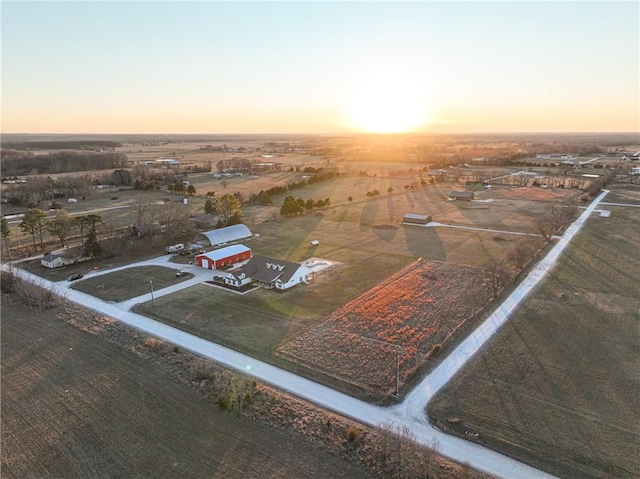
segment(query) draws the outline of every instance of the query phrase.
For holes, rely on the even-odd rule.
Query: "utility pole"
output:
[[[154,307],[156,306],[155,302],[153,286],[153,278],[150,278],[149,280],[150,286],[152,303]]]

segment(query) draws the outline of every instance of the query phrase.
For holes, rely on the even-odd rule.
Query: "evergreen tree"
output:
[[[23,232],[31,234],[33,239],[34,249],[37,249],[36,242],[36,233],[40,234],[39,235],[41,248],[43,245],[42,233],[46,225],[46,214],[42,210],[35,208],[27,210],[22,220],[20,227]]]

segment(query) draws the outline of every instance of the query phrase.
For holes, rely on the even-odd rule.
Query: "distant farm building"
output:
[[[286,290],[298,284],[305,283],[312,279],[314,274],[311,269],[300,264],[272,258],[260,255],[254,255],[246,264],[236,271],[226,280],[227,284],[232,284],[238,286],[252,282],[266,289],[271,289]]]
[[[195,258],[195,262],[197,266],[210,269],[219,269],[224,266],[228,266],[251,258],[251,250],[242,244],[237,244],[203,254],[197,255]]]
[[[207,214],[201,214],[190,218],[190,221],[194,223],[198,228],[209,229],[214,228],[220,219],[220,217],[215,215]]]
[[[195,236],[193,242],[204,246],[209,245],[213,246],[222,245],[229,242],[238,241],[252,236],[251,232],[247,226],[243,224],[239,224],[199,233]]]
[[[427,171],[427,175],[431,177],[435,177],[438,178],[443,177],[446,175],[447,171],[443,169],[434,169],[436,170],[431,170]]]
[[[159,166],[163,166],[165,167],[172,166],[176,166],[180,164],[181,163],[177,160],[172,158],[162,158],[155,160],[155,164]]]
[[[432,221],[432,217],[429,215],[423,215],[410,213],[406,213],[403,218],[403,223],[425,225]]]
[[[473,200],[475,196],[473,191],[452,191],[449,195],[449,199],[452,200],[460,200],[469,201]]]

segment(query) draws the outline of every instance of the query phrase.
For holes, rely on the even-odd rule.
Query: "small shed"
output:
[[[217,269],[250,259],[251,257],[251,250],[242,244],[237,244],[195,256],[195,262],[197,266],[210,269]]]
[[[473,191],[452,191],[449,195],[449,199],[452,200],[460,200],[469,201],[473,200],[475,196]]]
[[[410,213],[406,213],[403,218],[403,223],[405,223],[425,225],[432,221],[431,215],[423,215]]]

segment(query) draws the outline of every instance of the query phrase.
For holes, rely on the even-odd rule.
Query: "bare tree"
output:
[[[68,239],[75,227],[75,222],[74,218],[66,213],[62,212],[53,219],[48,221],[46,227],[49,232],[57,237],[61,242],[61,246],[68,248]]]
[[[510,270],[501,264],[494,262],[492,262],[487,270],[485,283],[491,295],[491,298],[495,298],[499,293],[503,287],[510,283],[512,279],[512,274]]]
[[[578,208],[574,202],[565,202],[560,204],[556,203],[551,206],[545,213],[534,218],[534,226],[536,231],[547,240],[560,232],[571,223],[577,214]]]
[[[536,251],[534,242],[528,239],[523,241],[519,241],[507,254],[507,260],[516,270],[520,271],[529,263]]]

